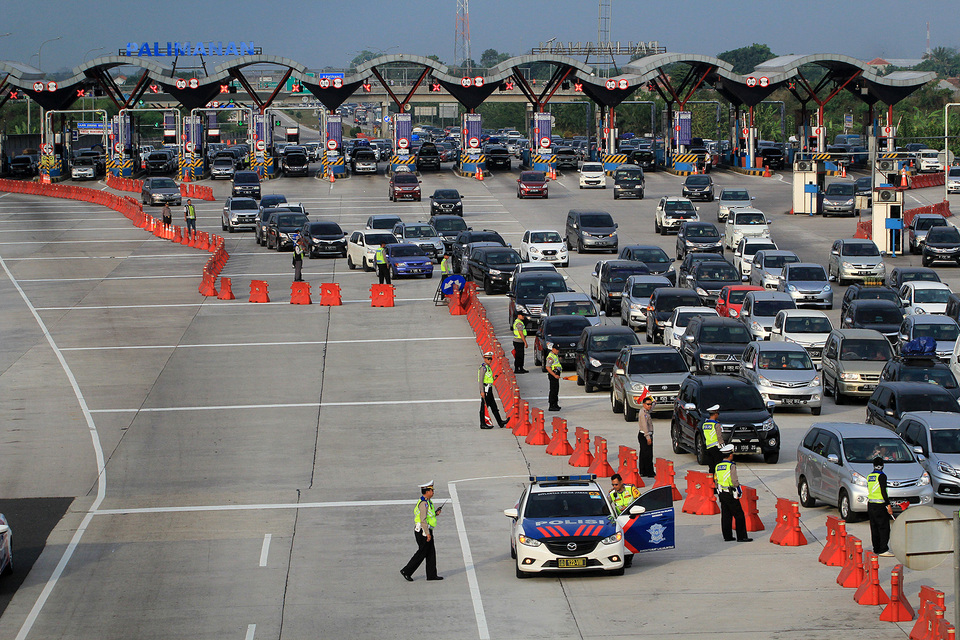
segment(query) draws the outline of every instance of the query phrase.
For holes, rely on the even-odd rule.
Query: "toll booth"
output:
[[[134,152],[130,112],[125,112],[112,117],[109,137],[111,145],[107,162],[107,169],[113,176],[131,178],[134,173],[134,163],[136,155]]]
[[[874,173],[874,185],[890,185],[895,187],[901,186],[904,174],[908,175],[912,175],[913,163],[912,159],[908,154],[893,152],[895,153],[881,153],[875,162]]]
[[[875,188],[873,193],[872,216],[872,239],[881,252],[888,253],[894,256],[903,252],[903,192],[891,186],[881,186]]]
[[[463,117],[462,136],[463,145],[459,160],[459,170],[462,176],[476,176],[478,171],[485,167],[485,157],[482,152],[480,140],[482,129],[482,115],[474,113],[464,113]]]
[[[219,143],[222,141],[220,128],[219,127],[217,112],[209,112],[205,115],[207,116],[207,121],[204,139],[204,143],[202,151],[205,158],[207,156],[206,151],[209,144]]]
[[[342,176],[346,174],[346,167],[342,144],[342,115],[330,114],[326,117],[325,138],[324,143],[325,147],[325,151],[322,162],[323,166],[323,175],[329,175],[331,171],[335,176]]]
[[[531,138],[531,160],[530,165],[533,169],[547,172],[556,171],[556,157],[553,152],[551,136],[552,132],[552,123],[551,114],[538,112],[533,115],[533,134]]]
[[[285,130],[286,142],[290,144],[299,144],[300,140],[300,130],[299,125],[295,127],[287,127]]]
[[[821,161],[807,159],[796,159],[793,168],[793,213],[812,215],[821,213],[821,197],[825,184],[826,171]]]
[[[267,151],[273,147],[273,138],[272,115],[268,114],[253,114],[252,122],[254,130],[254,154],[250,167],[259,174],[261,178],[266,178],[274,177],[276,170],[276,165],[273,155]]]
[[[179,153],[179,170],[178,174],[182,179],[190,181],[202,179],[204,175],[203,142],[203,128],[201,115],[198,114],[184,117],[184,144]]]
[[[394,116],[394,143],[395,153],[390,160],[389,172],[393,173],[398,165],[407,165],[412,171],[416,171],[415,162],[415,157],[411,150],[411,143],[413,139],[412,126],[412,116],[408,113],[399,113]]]

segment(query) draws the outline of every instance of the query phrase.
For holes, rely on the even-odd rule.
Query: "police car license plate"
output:
[[[563,558],[558,560],[558,568],[585,568],[587,565],[587,558]]]
[[[750,453],[758,451],[758,446],[754,444],[735,444],[734,448],[736,453]]]

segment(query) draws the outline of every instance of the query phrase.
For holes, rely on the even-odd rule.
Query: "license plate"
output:
[[[805,301],[816,301],[819,299],[815,296],[806,296],[802,298]]]
[[[587,564],[587,558],[564,558],[558,560],[558,568],[586,568]]]
[[[793,405],[802,404],[806,402],[807,401],[799,399],[793,398],[787,398],[789,399],[784,399],[783,398],[782,403],[786,405]]]
[[[654,396],[654,402],[660,404],[669,403],[673,402],[674,398],[669,396]]]
[[[876,385],[875,385],[869,384],[871,385],[861,385],[860,387],[862,391],[873,391],[876,389]]]
[[[735,452],[742,453],[750,453],[758,451],[758,446],[753,444],[735,444],[734,446]]]
[[[867,276],[872,275],[872,272],[868,271],[860,271],[856,272],[856,275],[861,276]]]
[[[740,367],[737,365],[716,365],[715,368],[719,371],[737,371]]]

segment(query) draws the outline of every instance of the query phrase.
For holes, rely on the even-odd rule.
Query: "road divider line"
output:
[[[138,515],[151,514],[242,511],[278,510],[316,509],[337,508],[362,508],[392,506],[413,506],[414,500],[408,499],[322,502],[302,503],[303,502],[285,503],[222,504],[218,505],[195,505],[156,507],[101,509],[96,512],[96,516]]]
[[[207,302],[133,305],[95,305],[87,306],[79,305],[63,307],[38,307],[36,311],[69,311],[92,310],[129,309],[144,309],[194,307],[204,306],[210,309],[250,310],[256,308],[265,308],[269,306],[280,306],[288,308],[295,305],[290,305],[288,301],[275,301],[266,303],[250,304],[238,304],[227,301],[220,302],[211,301]],[[433,301],[432,296],[422,298],[396,298],[395,302],[412,302]],[[370,304],[370,298],[351,300],[343,300],[342,304],[353,303],[363,303]]]
[[[443,337],[404,338],[394,338],[351,340],[285,341],[279,342],[235,343],[213,343],[166,345],[137,345],[115,346],[85,347],[62,347],[61,351],[90,351],[123,350],[164,349],[195,348],[218,348],[251,347],[296,346],[335,344],[380,343],[433,341],[444,340],[475,340],[475,336],[445,336]]]
[[[463,560],[480,640],[489,640],[490,636],[483,606],[481,594],[467,534],[457,491],[456,482],[448,482],[448,489],[453,507],[457,531],[460,543]]]
[[[262,545],[259,562],[259,567],[267,567],[267,562],[268,556],[270,543],[273,535],[268,533],[264,535],[264,539]]]
[[[256,624],[248,624],[246,633],[245,640],[254,640],[256,628]]]

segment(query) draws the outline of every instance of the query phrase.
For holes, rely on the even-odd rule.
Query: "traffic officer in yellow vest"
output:
[[[890,526],[890,521],[894,515],[887,491],[887,477],[883,470],[885,461],[879,456],[873,459],[873,472],[869,474],[867,479],[868,501],[868,512],[873,550],[878,556],[889,557],[895,555],[889,550]]]
[[[559,357],[559,347],[554,343],[548,343],[547,346],[550,351],[547,355],[544,363],[548,376],[549,391],[548,396],[548,411],[559,411],[561,408],[558,403],[560,377],[562,373],[562,364]]]
[[[191,229],[195,235],[196,233],[196,210],[189,198],[184,208],[184,215],[187,232],[189,236]]]
[[[428,483],[420,486],[421,496],[414,509],[415,537],[418,546],[417,550],[404,567],[400,569],[400,573],[406,581],[413,581],[412,575],[419,567],[422,562],[426,559],[426,580],[444,580],[437,573],[434,531],[437,523],[437,518],[442,509],[442,505],[436,509],[432,501],[434,493],[433,480]]]
[[[717,463],[723,458],[719,450],[724,444],[722,428],[719,422],[719,414],[720,408],[719,404],[715,404],[707,409],[709,416],[701,425],[701,431],[705,447],[710,474],[714,474]]]
[[[452,258],[450,254],[449,250],[446,250],[440,262],[441,278],[441,283],[443,278],[445,278],[450,275],[453,275],[453,271]]]
[[[492,371],[493,352],[486,352],[484,355],[484,360],[479,369],[478,374],[478,381],[480,389],[480,396],[481,400],[480,411],[480,429],[493,429],[493,425],[488,423],[485,411],[488,407],[502,429],[507,425],[502,419],[497,406],[493,388],[495,377]]]
[[[720,447],[720,453],[724,456],[723,460],[717,463],[714,476],[717,488],[721,510],[721,529],[724,541],[752,542],[748,535],[744,513],[739,499],[742,493],[736,470],[736,465],[733,461],[734,451],[733,445],[728,444]],[[735,519],[737,537],[733,538],[731,526],[731,518]]]
[[[611,475],[611,482],[612,488],[609,494],[610,500],[617,517],[635,500],[641,495],[639,491],[634,485],[623,483],[622,476],[618,473]]]
[[[525,326],[525,316],[522,312],[518,312],[512,326],[514,337],[513,343],[514,355],[514,373],[519,374],[523,374],[528,372],[524,367],[525,348],[527,347],[527,334]]]
[[[384,245],[380,245],[376,251],[375,256],[375,261],[379,284],[391,284],[390,270],[385,255],[385,249]]]

